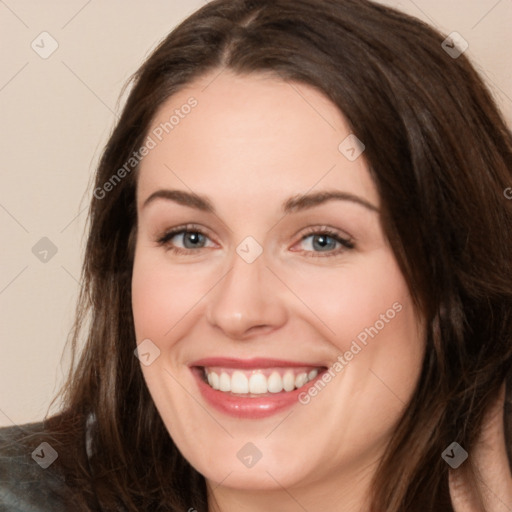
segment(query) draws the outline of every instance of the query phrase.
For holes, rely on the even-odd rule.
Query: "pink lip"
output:
[[[321,377],[322,372],[314,379],[299,389],[292,391],[273,394],[270,393],[257,398],[251,398],[215,390],[206,383],[203,379],[201,367],[212,367],[216,366],[243,369],[250,369],[274,367],[296,367],[311,366],[311,363],[295,362],[280,360],[259,358],[247,360],[224,358],[208,358],[195,361],[190,367],[202,395],[206,402],[216,409],[223,413],[237,418],[254,419],[259,419],[271,416],[297,404],[299,394],[307,391],[309,387],[314,385],[317,379]]]

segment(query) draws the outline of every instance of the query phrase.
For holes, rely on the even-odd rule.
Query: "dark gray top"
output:
[[[58,452],[46,441],[42,441],[37,434],[44,431],[43,422],[17,426],[0,428],[0,512],[50,512],[72,511],[76,510],[76,498],[67,483],[65,477],[58,469]],[[21,443],[21,438],[26,441]]]

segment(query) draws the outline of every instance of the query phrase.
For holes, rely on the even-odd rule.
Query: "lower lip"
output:
[[[257,398],[251,398],[215,390],[205,382],[202,377],[202,370],[197,367],[191,368],[198,385],[199,389],[202,395],[207,402],[216,409],[224,413],[237,418],[256,419],[268,417],[278,413],[298,403],[298,395],[307,391],[309,387],[313,386],[316,381],[322,374],[321,372],[317,377],[300,388],[289,392],[282,392],[274,394],[267,394]]]

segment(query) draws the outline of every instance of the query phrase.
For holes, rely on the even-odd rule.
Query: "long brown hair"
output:
[[[372,488],[373,510],[391,512],[452,510],[448,493],[448,467],[440,453],[455,440],[470,453],[490,404],[512,368],[512,203],[503,193],[512,183],[512,138],[490,95],[464,54],[454,59],[441,46],[445,37],[420,21],[392,9],[363,0],[214,0],[193,14],[170,33],[133,77],[133,86],[121,116],[105,148],[95,179],[95,189],[101,189],[143,144],[155,112],[168,97],[207,72],[227,68],[239,74],[270,72],[280,79],[311,84],[337,105],[366,149],[364,154],[381,197],[383,226],[418,309],[427,324],[426,354],[419,382],[376,473]],[[82,276],[83,284],[71,343],[76,355],[69,379],[62,392],[64,409],[45,423],[69,482],[83,493],[84,510],[208,510],[205,480],[179,453],[154,406],[133,351],[136,345],[131,308],[130,288],[137,220],[135,204],[137,166],[106,193],[94,195],[90,206],[89,231]],[[95,417],[90,440],[91,456],[89,460],[84,447],[85,421],[92,413]]]

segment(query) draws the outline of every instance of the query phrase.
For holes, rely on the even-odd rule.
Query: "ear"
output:
[[[467,460],[459,469],[449,470],[449,481],[450,495],[455,512],[506,512],[512,510],[512,476],[507,455],[504,423],[506,386],[503,382],[499,395],[490,409],[483,423],[481,432],[476,443]],[[476,472],[476,479],[472,478],[465,467],[469,462]]]

